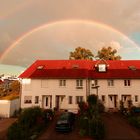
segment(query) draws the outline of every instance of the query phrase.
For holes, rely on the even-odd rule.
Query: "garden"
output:
[[[39,135],[50,123],[53,119],[54,115],[54,112],[52,110],[48,109],[42,109],[38,107],[35,107],[31,108],[23,109],[18,117],[17,121],[10,126],[8,130],[7,137],[8,140],[32,140],[36,139]]]
[[[137,107],[133,105],[132,101],[130,99],[128,102],[128,108],[126,108],[125,109],[124,104],[121,100],[120,103],[120,111],[122,115],[126,118],[131,125],[139,129],[140,129],[140,106]]]
[[[104,111],[104,107],[102,103],[98,99],[96,95],[89,95],[87,101],[88,102],[79,102],[79,110],[78,114],[79,128],[80,129],[79,132],[81,136],[88,136],[94,139],[99,140],[104,138],[105,134],[105,127],[103,121],[101,117],[101,115]]]

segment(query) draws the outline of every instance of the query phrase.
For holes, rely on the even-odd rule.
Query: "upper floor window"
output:
[[[48,86],[48,80],[44,79],[42,79],[41,82],[41,87],[43,88],[47,88]]]
[[[59,81],[59,86],[66,86],[66,80],[62,79],[60,80]]]
[[[31,85],[32,87],[31,83],[31,79],[23,79],[22,82],[24,86],[24,90],[29,91],[31,90]]]
[[[83,87],[83,80],[81,79],[77,79],[76,82],[76,88],[78,89],[82,89]]]
[[[91,82],[91,86],[92,88],[98,85],[98,80],[92,80]]]
[[[131,85],[131,81],[129,80],[124,80],[124,86],[130,86]]]
[[[108,86],[114,86],[114,80],[108,80],[107,83],[108,81]]]

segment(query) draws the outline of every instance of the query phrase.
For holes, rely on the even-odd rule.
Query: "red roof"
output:
[[[133,78],[135,79],[140,78],[140,60],[107,60],[109,61],[103,60],[106,62],[104,63],[103,61],[99,60],[95,61],[89,60],[38,60],[35,62],[28,68],[18,77],[23,78],[36,78],[34,79],[43,78],[52,78],[56,79],[60,78],[70,78],[68,79],[77,78],[89,78],[102,79],[117,78],[115,79],[122,78]],[[97,70],[97,66],[101,63],[103,63],[108,66],[106,72],[100,72]]]

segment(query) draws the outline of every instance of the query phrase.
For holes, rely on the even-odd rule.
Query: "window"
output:
[[[138,102],[138,95],[135,95],[135,102]]]
[[[23,79],[22,82],[24,86],[25,91],[30,91],[31,89],[31,79]]]
[[[104,64],[99,64],[98,67],[98,71],[101,72],[106,72],[106,65]]]
[[[27,104],[31,104],[32,102],[32,96],[24,96],[24,103]]]
[[[91,87],[93,88],[98,85],[98,80],[92,80],[91,83]]]
[[[105,95],[103,95],[101,96],[102,102],[105,102]]]
[[[78,104],[78,103],[83,101],[83,96],[76,96],[76,104]]]
[[[48,80],[43,79],[42,81],[41,79],[41,87],[43,88],[47,88],[48,86]]]
[[[130,86],[131,85],[131,81],[129,80],[124,80],[124,86]]]
[[[59,86],[66,86],[66,80],[59,80]]]
[[[68,103],[71,104],[72,104],[72,96],[69,96],[68,99]]]
[[[76,88],[78,89],[82,89],[83,87],[83,80],[81,79],[77,79],[76,82]]]
[[[39,102],[39,96],[35,96],[35,104],[38,104]]]
[[[108,80],[107,83],[108,81],[108,86],[114,86],[114,80]]]

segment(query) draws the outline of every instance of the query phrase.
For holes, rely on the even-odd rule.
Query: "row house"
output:
[[[23,108],[35,106],[39,106],[42,108],[50,108],[65,109],[73,111],[76,111],[78,107],[78,102],[87,100],[87,96],[93,94],[97,95],[98,97],[103,103],[107,109],[119,109],[120,101],[123,101],[125,107],[128,107],[128,102],[132,100],[132,104],[136,106],[140,106],[140,60],[98,60],[94,61],[90,60],[37,60],[19,76],[22,80],[21,106]]]

